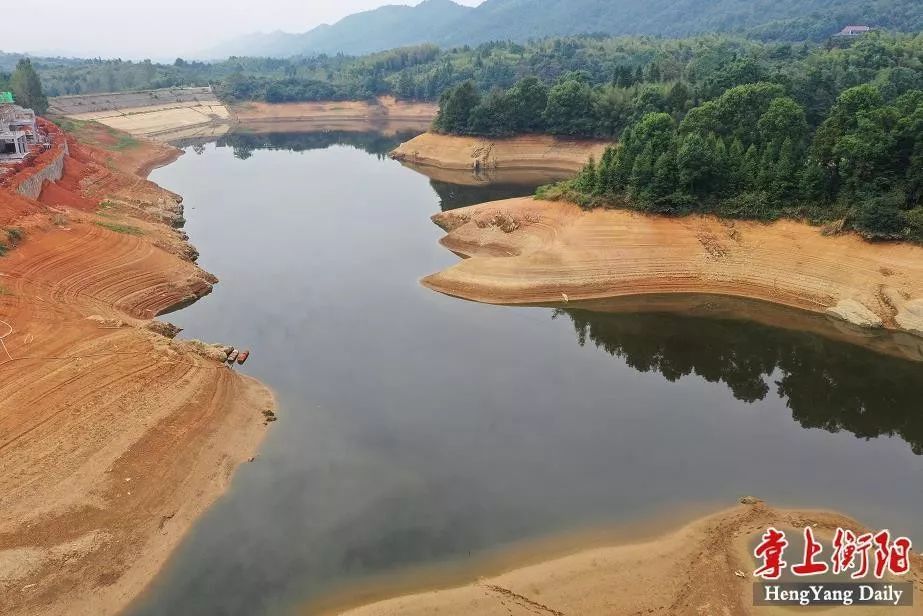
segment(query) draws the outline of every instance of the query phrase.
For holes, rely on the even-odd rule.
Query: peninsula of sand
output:
[[[858,533],[869,532],[858,523],[837,513],[775,509],[755,498],[744,498],[745,503],[657,535],[641,529],[633,540],[630,532],[612,540],[610,545],[575,551],[550,559],[496,573],[459,586],[443,585],[433,589],[370,603],[353,609],[334,611],[345,616],[421,616],[435,614],[442,616],[502,616],[623,615],[660,614],[672,616],[729,615],[738,616],[788,614],[791,608],[775,607],[754,607],[753,592],[757,565],[751,553],[755,544],[770,525],[795,537],[810,525],[821,542],[830,545],[837,528],[848,528]],[[915,606],[923,599],[923,559],[913,553],[910,575],[892,580],[912,583]],[[851,606],[850,611],[864,616],[892,614],[894,607]]]
[[[525,135],[503,138],[492,138],[449,135],[427,132],[403,143],[391,153],[391,157],[436,180],[469,185],[482,184],[486,181],[511,182],[527,182],[536,177],[548,181],[570,177],[578,173],[591,157],[600,158],[610,142],[596,140],[570,139],[546,135]]]
[[[837,317],[858,326],[923,334],[923,247],[902,243],[870,243],[852,234],[825,235],[821,228],[786,220],[768,224],[727,220],[706,216],[671,218],[620,210],[601,209],[585,211],[574,204],[519,198],[446,211],[432,218],[447,234],[441,243],[466,259],[423,280],[426,286],[446,294],[480,302],[507,304],[553,304],[631,296],[673,294],[704,294],[758,300]]]
[[[272,395],[264,386],[224,365],[226,348],[175,339],[176,330],[154,317],[209,293],[216,280],[195,264],[197,253],[177,226],[182,217],[181,198],[144,179],[151,169],[173,161],[181,152],[169,146],[138,140],[97,123],[81,123],[78,135],[66,135],[45,121],[41,124],[53,137],[53,147],[0,180],[0,230],[6,253],[0,260],[0,601],[3,614],[92,615],[118,612],[143,590],[197,517],[225,490],[235,467],[252,456],[267,429],[263,412],[275,409]]]

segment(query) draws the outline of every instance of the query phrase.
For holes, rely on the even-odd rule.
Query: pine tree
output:
[[[775,166],[774,173],[775,177],[771,187],[772,194],[779,200],[788,199],[792,197],[796,187],[797,165],[795,148],[791,138],[787,138],[783,141]]]
[[[26,58],[19,61],[15,70],[10,79],[10,85],[17,103],[24,107],[33,109],[37,114],[44,114],[48,108],[48,101],[42,89],[41,82],[30,61]]]
[[[669,152],[663,152],[657,159],[654,165],[651,186],[651,196],[655,199],[663,197],[675,192],[677,181],[677,176],[675,160],[675,154],[671,151]]]
[[[772,143],[764,145],[759,164],[757,185],[760,189],[768,191],[771,190],[775,177],[775,171],[777,159],[777,147]]]
[[[591,156],[589,160],[575,180],[575,186],[577,190],[585,195],[590,195],[598,193],[598,176],[595,158]]]
[[[648,143],[642,152],[635,159],[631,174],[630,183],[631,193],[641,196],[647,193],[652,178],[654,159],[652,143]]]
[[[737,193],[747,189],[748,179],[746,176],[746,162],[745,158],[746,154],[742,143],[739,138],[734,138],[728,150],[727,170],[728,184],[729,188],[732,193]]]
[[[601,159],[597,174],[597,183],[598,191],[602,194],[610,194],[615,191],[613,183],[616,171],[615,165],[617,164],[616,150],[611,146],[607,147]]]
[[[751,191],[757,188],[758,184],[761,157],[757,148],[753,143],[747,149],[745,155],[742,176],[742,181],[741,190],[745,192]]]
[[[715,190],[721,193],[726,193],[732,185],[728,152],[723,137],[713,135],[710,136],[709,145],[713,148],[714,152],[715,182]]]

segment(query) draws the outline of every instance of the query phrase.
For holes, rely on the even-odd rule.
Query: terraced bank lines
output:
[[[224,491],[236,466],[251,457],[265,432],[261,411],[275,408],[271,393],[261,385],[198,353],[188,342],[170,340],[146,328],[153,316],[209,292],[215,279],[197,266],[183,234],[161,222],[177,211],[179,198],[134,174],[177,157],[171,147],[142,142],[128,149],[104,149],[111,132],[87,124],[80,138],[99,144],[96,148],[73,140],[63,179],[27,206],[13,222],[26,230],[26,240],[0,261],[4,293],[0,294],[0,507],[0,610],[5,614],[105,614],[118,612],[146,586],[197,516]],[[95,209],[105,199],[105,212]]]
[[[871,244],[851,235],[824,237],[819,228],[789,220],[770,224],[726,221],[710,217],[667,218],[615,210],[583,211],[575,205],[522,198],[495,202],[437,214],[433,220],[448,232],[442,243],[456,253],[470,257],[448,269],[423,279],[427,286],[447,294],[481,302],[508,304],[557,304],[565,294],[571,302],[641,295],[674,294],[709,294],[760,300],[833,316],[859,326],[923,334],[923,248],[906,244]]]

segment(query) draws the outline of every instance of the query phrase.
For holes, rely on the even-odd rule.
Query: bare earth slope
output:
[[[253,132],[265,132],[327,130],[362,131],[374,130],[389,133],[405,130],[417,130],[422,132],[428,128],[436,114],[438,108],[435,104],[398,101],[392,97],[381,97],[375,101],[339,101],[331,102],[269,103],[253,102],[234,105],[231,109],[233,120],[243,129]]]
[[[145,587],[197,516],[224,491],[237,464],[251,456],[265,432],[261,411],[274,408],[271,393],[255,381],[234,372],[209,356],[210,348],[169,339],[146,328],[154,315],[209,292],[214,279],[191,261],[195,253],[182,234],[163,223],[181,213],[177,197],[134,174],[175,158],[177,150],[143,142],[114,154],[105,149],[112,132],[90,126],[83,138],[98,145],[91,147],[72,141],[62,180],[46,185],[38,202],[22,215],[4,217],[3,225],[23,227],[26,239],[0,261],[0,547],[0,611],[5,614],[104,614],[117,612]]]
[[[754,608],[752,604],[752,578],[749,574],[756,568],[750,552],[757,537],[771,525],[793,534],[800,533],[805,526],[813,526],[818,538],[828,546],[836,527],[861,529],[857,523],[840,515],[822,512],[777,510],[760,503],[737,507],[693,522],[676,531],[643,543],[596,548],[510,571],[498,576],[455,588],[431,591],[387,600],[341,613],[351,616],[418,616],[436,614],[443,616],[494,616],[631,615],[654,614],[674,616],[777,614],[791,613],[778,608]],[[916,606],[923,595],[923,577],[920,572],[921,558],[915,557],[910,578],[901,581],[914,581]],[[894,613],[891,607],[851,607],[849,612],[865,615]]]
[[[476,301],[510,304],[549,303],[650,294],[689,293],[722,295],[754,299],[836,316],[858,325],[923,333],[923,248],[906,244],[872,244],[850,235],[824,237],[818,228],[790,221],[767,224],[728,221],[710,217],[665,218],[615,210],[583,211],[575,205],[522,198],[479,205],[435,215],[434,221],[448,231],[444,246],[470,259],[424,279],[424,285],[444,293]]]
[[[592,156],[599,160],[609,142],[589,140],[566,139],[544,135],[526,135],[502,139],[473,137],[425,133],[401,145],[392,152],[392,157],[413,166],[434,167],[445,170],[466,171],[478,170],[487,172],[495,170],[503,171],[524,170],[576,174]]]

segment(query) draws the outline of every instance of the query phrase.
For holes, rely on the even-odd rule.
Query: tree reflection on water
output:
[[[908,443],[915,454],[923,456],[923,364],[877,353],[860,347],[810,334],[750,323],[745,328],[736,320],[681,316],[673,314],[625,314],[568,309],[556,311],[556,316],[566,315],[573,321],[580,346],[590,342],[640,372],[657,372],[672,382],[693,374],[709,382],[725,384],[737,400],[752,403],[766,398],[773,387],[791,410],[794,419],[804,428],[820,428],[832,432],[849,431],[862,440],[883,436],[898,436]]]

